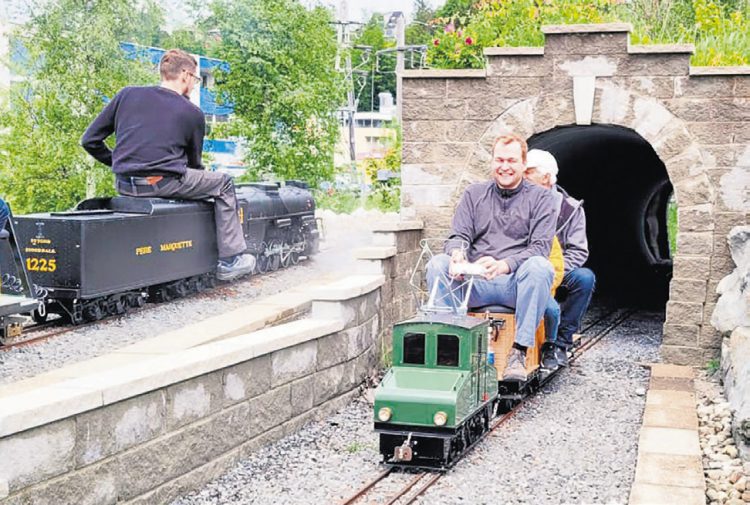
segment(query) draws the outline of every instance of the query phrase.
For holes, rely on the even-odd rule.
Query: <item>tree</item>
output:
[[[84,130],[112,96],[123,86],[154,82],[157,76],[150,64],[126,59],[118,44],[125,39],[140,43],[139,37],[144,37],[144,26],[158,26],[160,11],[149,1],[140,2],[136,8],[130,0],[58,0],[47,4],[44,9],[12,35],[13,47],[22,61],[17,70],[26,80],[13,84],[0,115],[0,186],[16,212],[46,211],[67,209],[87,195],[87,189],[100,195],[113,193],[113,180],[109,168],[94,162],[79,145]],[[146,43],[154,36],[148,33]]]
[[[328,11],[320,7],[308,10],[295,0],[216,0],[212,5],[213,19],[221,35],[221,44],[216,48],[217,56],[230,64],[230,71],[217,76],[217,91],[233,104],[235,117],[226,127],[225,133],[247,138],[247,176],[256,179],[271,175],[284,179],[297,178],[314,184],[333,177],[333,151],[340,132],[336,112],[344,99],[343,78],[333,67],[337,51],[335,34],[330,24],[332,19]]]
[[[413,19],[411,23],[406,27],[406,45],[428,45],[432,42],[434,29],[431,23],[436,15],[434,9],[431,8],[426,0],[415,0],[414,4]]]
[[[376,98],[380,92],[390,92],[395,98],[396,90],[395,65],[396,52],[381,54],[379,59],[375,53],[383,49],[395,47],[395,41],[386,39],[383,29],[384,19],[382,14],[373,14],[356,39],[353,45],[368,46],[372,48],[368,51],[352,49],[352,62],[353,68],[366,71],[367,75],[362,75],[359,79],[355,78],[355,91],[359,100],[358,111],[369,111],[375,108]]]

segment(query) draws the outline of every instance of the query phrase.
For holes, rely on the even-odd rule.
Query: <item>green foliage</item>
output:
[[[346,446],[346,451],[351,454],[355,454],[362,451],[370,449],[374,450],[375,448],[372,443],[359,441],[355,441]]]
[[[405,34],[405,40],[407,45],[425,45],[430,44],[433,38],[432,35],[435,27],[430,23],[437,15],[426,0],[415,0],[412,17],[412,22],[406,27]]]
[[[5,102],[5,110],[0,111],[0,185],[17,213],[67,209],[86,196],[87,188],[99,195],[113,194],[112,176],[109,168],[94,162],[79,145],[80,138],[88,125],[104,106],[104,97],[112,97],[123,86],[154,82],[158,77],[150,65],[125,59],[118,43],[124,40],[149,42],[153,38],[147,31],[160,23],[160,10],[151,2],[141,2],[137,8],[128,0],[56,0],[15,32],[11,38],[27,51],[28,61],[23,68],[13,69],[26,79],[13,85]]]
[[[675,201],[671,200],[668,205],[667,218],[668,240],[669,240],[670,256],[673,257],[677,254],[677,241],[676,243],[678,229],[677,212],[677,206]]]
[[[335,190],[333,188],[327,191],[319,190],[315,191],[316,204],[317,208],[331,210],[336,213],[341,214],[349,214],[361,206],[361,203],[359,191],[355,191],[351,190],[347,191]]]
[[[218,91],[225,94],[234,106],[235,118],[228,126],[229,134],[244,137],[248,142],[247,156],[248,176],[256,180],[271,177],[304,180],[314,185],[333,176],[333,154],[340,127],[334,113],[342,102],[344,94],[343,79],[333,66],[337,50],[330,12],[320,7],[307,9],[295,0],[216,0],[211,6],[214,21],[223,39],[215,54],[230,63],[231,73],[218,76]]]
[[[497,46],[541,46],[545,42],[540,26],[549,24],[597,23],[619,21],[631,22],[634,27],[630,43],[643,44],[688,42],[696,44],[696,52],[691,61],[692,65],[746,65],[750,63],[750,0],[631,0],[624,3],[618,0],[594,0],[583,2],[576,0],[480,0],[475,3],[458,0],[449,0],[438,12],[436,21],[444,27],[443,32],[435,35],[426,60],[431,66],[441,68],[480,68],[484,67],[483,48]]]
[[[719,370],[720,366],[720,359],[716,358],[712,358],[714,359],[709,360],[705,367],[708,374],[708,375],[712,375],[714,374]]]
[[[599,23],[613,20],[611,0],[594,0],[587,2],[581,2],[577,0],[560,0],[553,2],[541,2],[537,0],[481,0],[472,6],[469,16],[454,15],[447,23],[441,35],[436,35],[429,52],[427,60],[430,65],[443,68],[482,68],[484,64],[483,48],[487,47],[502,46],[543,46],[544,39],[541,30],[542,25],[548,24]]]
[[[354,69],[366,71],[368,75],[361,75],[354,81],[363,84],[355,90],[358,101],[358,110],[363,111],[375,110],[377,93],[388,91],[395,97],[396,91],[395,62],[395,53],[390,53],[390,58],[385,55],[381,56],[379,65],[377,64],[375,53],[380,50],[396,46],[394,40],[386,40],[383,29],[383,15],[374,13],[357,38],[353,41],[353,45],[370,46],[371,50],[367,51],[358,49],[352,49],[352,64]]]
[[[345,190],[331,188],[326,191],[320,190],[316,191],[316,201],[319,208],[329,209],[339,213],[350,213],[357,208],[376,209],[385,212],[398,212],[400,208],[400,193],[401,148],[402,138],[400,129],[396,124],[388,126],[394,129],[397,133],[385,155],[382,159],[371,158],[364,160],[361,164],[370,188],[363,196],[358,188]],[[384,181],[377,180],[377,174],[379,170],[387,170],[396,176]]]

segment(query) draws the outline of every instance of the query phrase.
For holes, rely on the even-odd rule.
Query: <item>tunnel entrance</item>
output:
[[[673,191],[665,166],[649,143],[633,130],[614,125],[594,125],[590,126],[562,126],[531,136],[528,141],[529,147],[546,150],[554,154],[559,166],[558,184],[575,198],[584,200],[590,254],[586,265],[597,274],[597,295],[622,304],[641,307],[664,308],[669,294],[669,282],[672,272],[668,225],[669,204]]]

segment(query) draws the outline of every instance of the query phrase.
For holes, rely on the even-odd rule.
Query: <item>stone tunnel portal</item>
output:
[[[669,297],[669,282],[672,272],[668,227],[668,209],[673,190],[665,166],[649,143],[633,130],[624,127],[609,125],[561,126],[529,137],[529,148],[545,149],[554,155],[559,165],[558,184],[576,198],[584,200],[590,255],[586,265],[597,274],[597,294],[618,303],[642,307],[663,308]]]

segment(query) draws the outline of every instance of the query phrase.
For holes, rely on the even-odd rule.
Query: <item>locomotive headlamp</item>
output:
[[[434,424],[438,426],[442,426],[446,424],[448,417],[446,413],[442,411],[440,411],[435,414],[433,418]]]
[[[392,415],[392,410],[387,407],[383,407],[379,409],[378,414],[378,419],[382,422],[386,422],[390,420]]]

